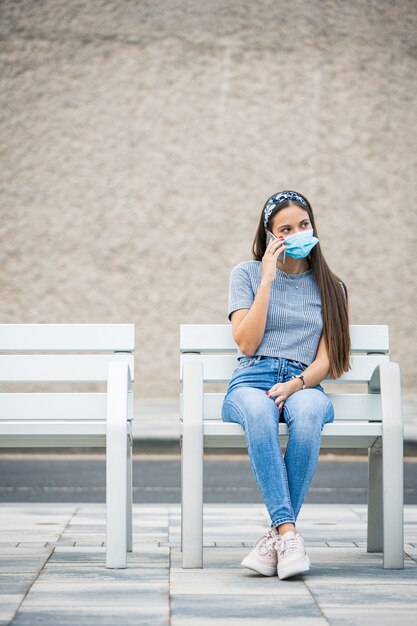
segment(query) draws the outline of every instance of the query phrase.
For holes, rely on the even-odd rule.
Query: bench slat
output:
[[[237,348],[232,336],[232,329],[231,324],[183,324],[180,328],[180,347],[182,352],[196,351],[203,352],[235,352]],[[388,325],[350,325],[351,347],[351,352],[376,352],[387,353],[389,348]]]
[[[97,420],[59,421],[53,422],[49,420],[42,421],[18,420],[0,420],[0,437],[13,435],[36,436],[59,436],[73,435],[84,436],[97,435],[106,436],[106,423],[102,420]]]
[[[44,435],[40,436],[32,434],[27,436],[28,435],[13,435],[1,436],[1,447],[6,448],[93,448],[97,447],[106,449],[106,439],[104,435],[97,435],[93,434],[87,435],[67,435],[62,436],[58,435]]]
[[[353,424],[350,422],[345,423],[341,422],[327,424],[324,426],[321,437],[321,448],[367,448],[371,446],[377,438],[382,436],[382,423],[370,423],[366,422]],[[204,423],[204,447],[220,447],[243,448],[247,447],[243,429],[240,424],[232,423],[224,423],[220,421],[208,421]],[[286,424],[279,423],[279,435],[281,444],[285,446],[288,439],[288,428]],[[180,427],[182,435],[182,423]]]
[[[102,421],[86,421],[61,422],[39,421],[35,422],[25,421],[0,421],[0,440],[2,448],[39,447],[99,447],[104,448],[106,444],[106,423]],[[132,434],[131,422],[127,422],[126,427],[126,435]]]
[[[180,376],[182,381],[182,364],[189,361],[197,361],[203,363],[204,375],[205,382],[225,382],[229,381],[234,370],[237,365],[237,360],[235,355],[221,354],[223,355],[213,354],[204,355],[196,354],[183,354],[181,357],[181,367]],[[336,380],[330,379],[325,380],[326,384],[341,383],[339,382],[360,383],[369,382],[373,372],[377,365],[390,359],[387,355],[378,354],[376,355],[365,355],[361,356],[357,355],[351,356],[351,361],[352,369],[344,374]]]
[[[106,420],[107,412],[107,393],[0,393],[0,421],[7,420]],[[133,392],[129,393],[129,399],[133,407]]]
[[[333,404],[335,412],[335,420],[360,421],[368,420],[371,421],[381,421],[381,398],[379,394],[327,393]],[[225,393],[206,393],[204,396],[204,420],[219,420],[223,401]],[[181,404],[182,402],[182,393],[181,395]]]
[[[132,382],[134,378],[134,354],[86,355],[24,355],[0,355],[0,382],[102,382],[107,380],[108,372],[108,365],[111,361],[120,360],[125,361],[129,364]]]
[[[93,351],[100,352],[123,351],[132,352],[134,348],[134,324],[0,324],[0,352],[52,352]]]

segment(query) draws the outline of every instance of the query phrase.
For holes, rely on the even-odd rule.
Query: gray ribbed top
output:
[[[276,278],[272,284],[265,331],[263,338],[254,355],[261,355],[275,357],[281,357],[298,361],[308,365],[314,360],[323,328],[320,295],[318,287],[310,269],[304,273],[296,275],[290,275],[278,269]],[[230,278],[228,314],[230,319],[231,314],[236,310],[251,307],[259,286],[262,275],[262,263],[258,261],[244,261],[233,268]]]

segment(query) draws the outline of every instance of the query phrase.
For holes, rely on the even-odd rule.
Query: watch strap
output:
[[[301,379],[302,383],[302,390],[305,389],[305,380],[303,375],[301,374],[297,375],[293,375],[291,378],[291,380],[297,378]]]

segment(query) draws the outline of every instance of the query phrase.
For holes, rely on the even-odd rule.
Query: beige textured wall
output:
[[[144,1],[3,0],[0,4],[0,125],[1,277],[0,319],[4,322],[136,322],[137,333],[138,396],[177,394],[179,323],[225,322],[230,267],[249,256],[252,239],[264,199],[281,188],[295,188],[307,195],[315,209],[322,245],[329,263],[350,287],[352,323],[389,323],[393,358],[400,361],[404,386],[415,387],[416,305],[416,113],[417,5],[415,0],[331,1]]]

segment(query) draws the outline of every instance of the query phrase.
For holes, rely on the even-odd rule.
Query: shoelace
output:
[[[258,548],[259,553],[265,555],[270,553],[275,548],[276,538],[276,534],[270,530],[265,533],[257,542]]]
[[[278,538],[277,543],[277,549],[279,554],[283,556],[290,553],[298,551],[298,541],[297,537],[292,537],[286,539]]]

